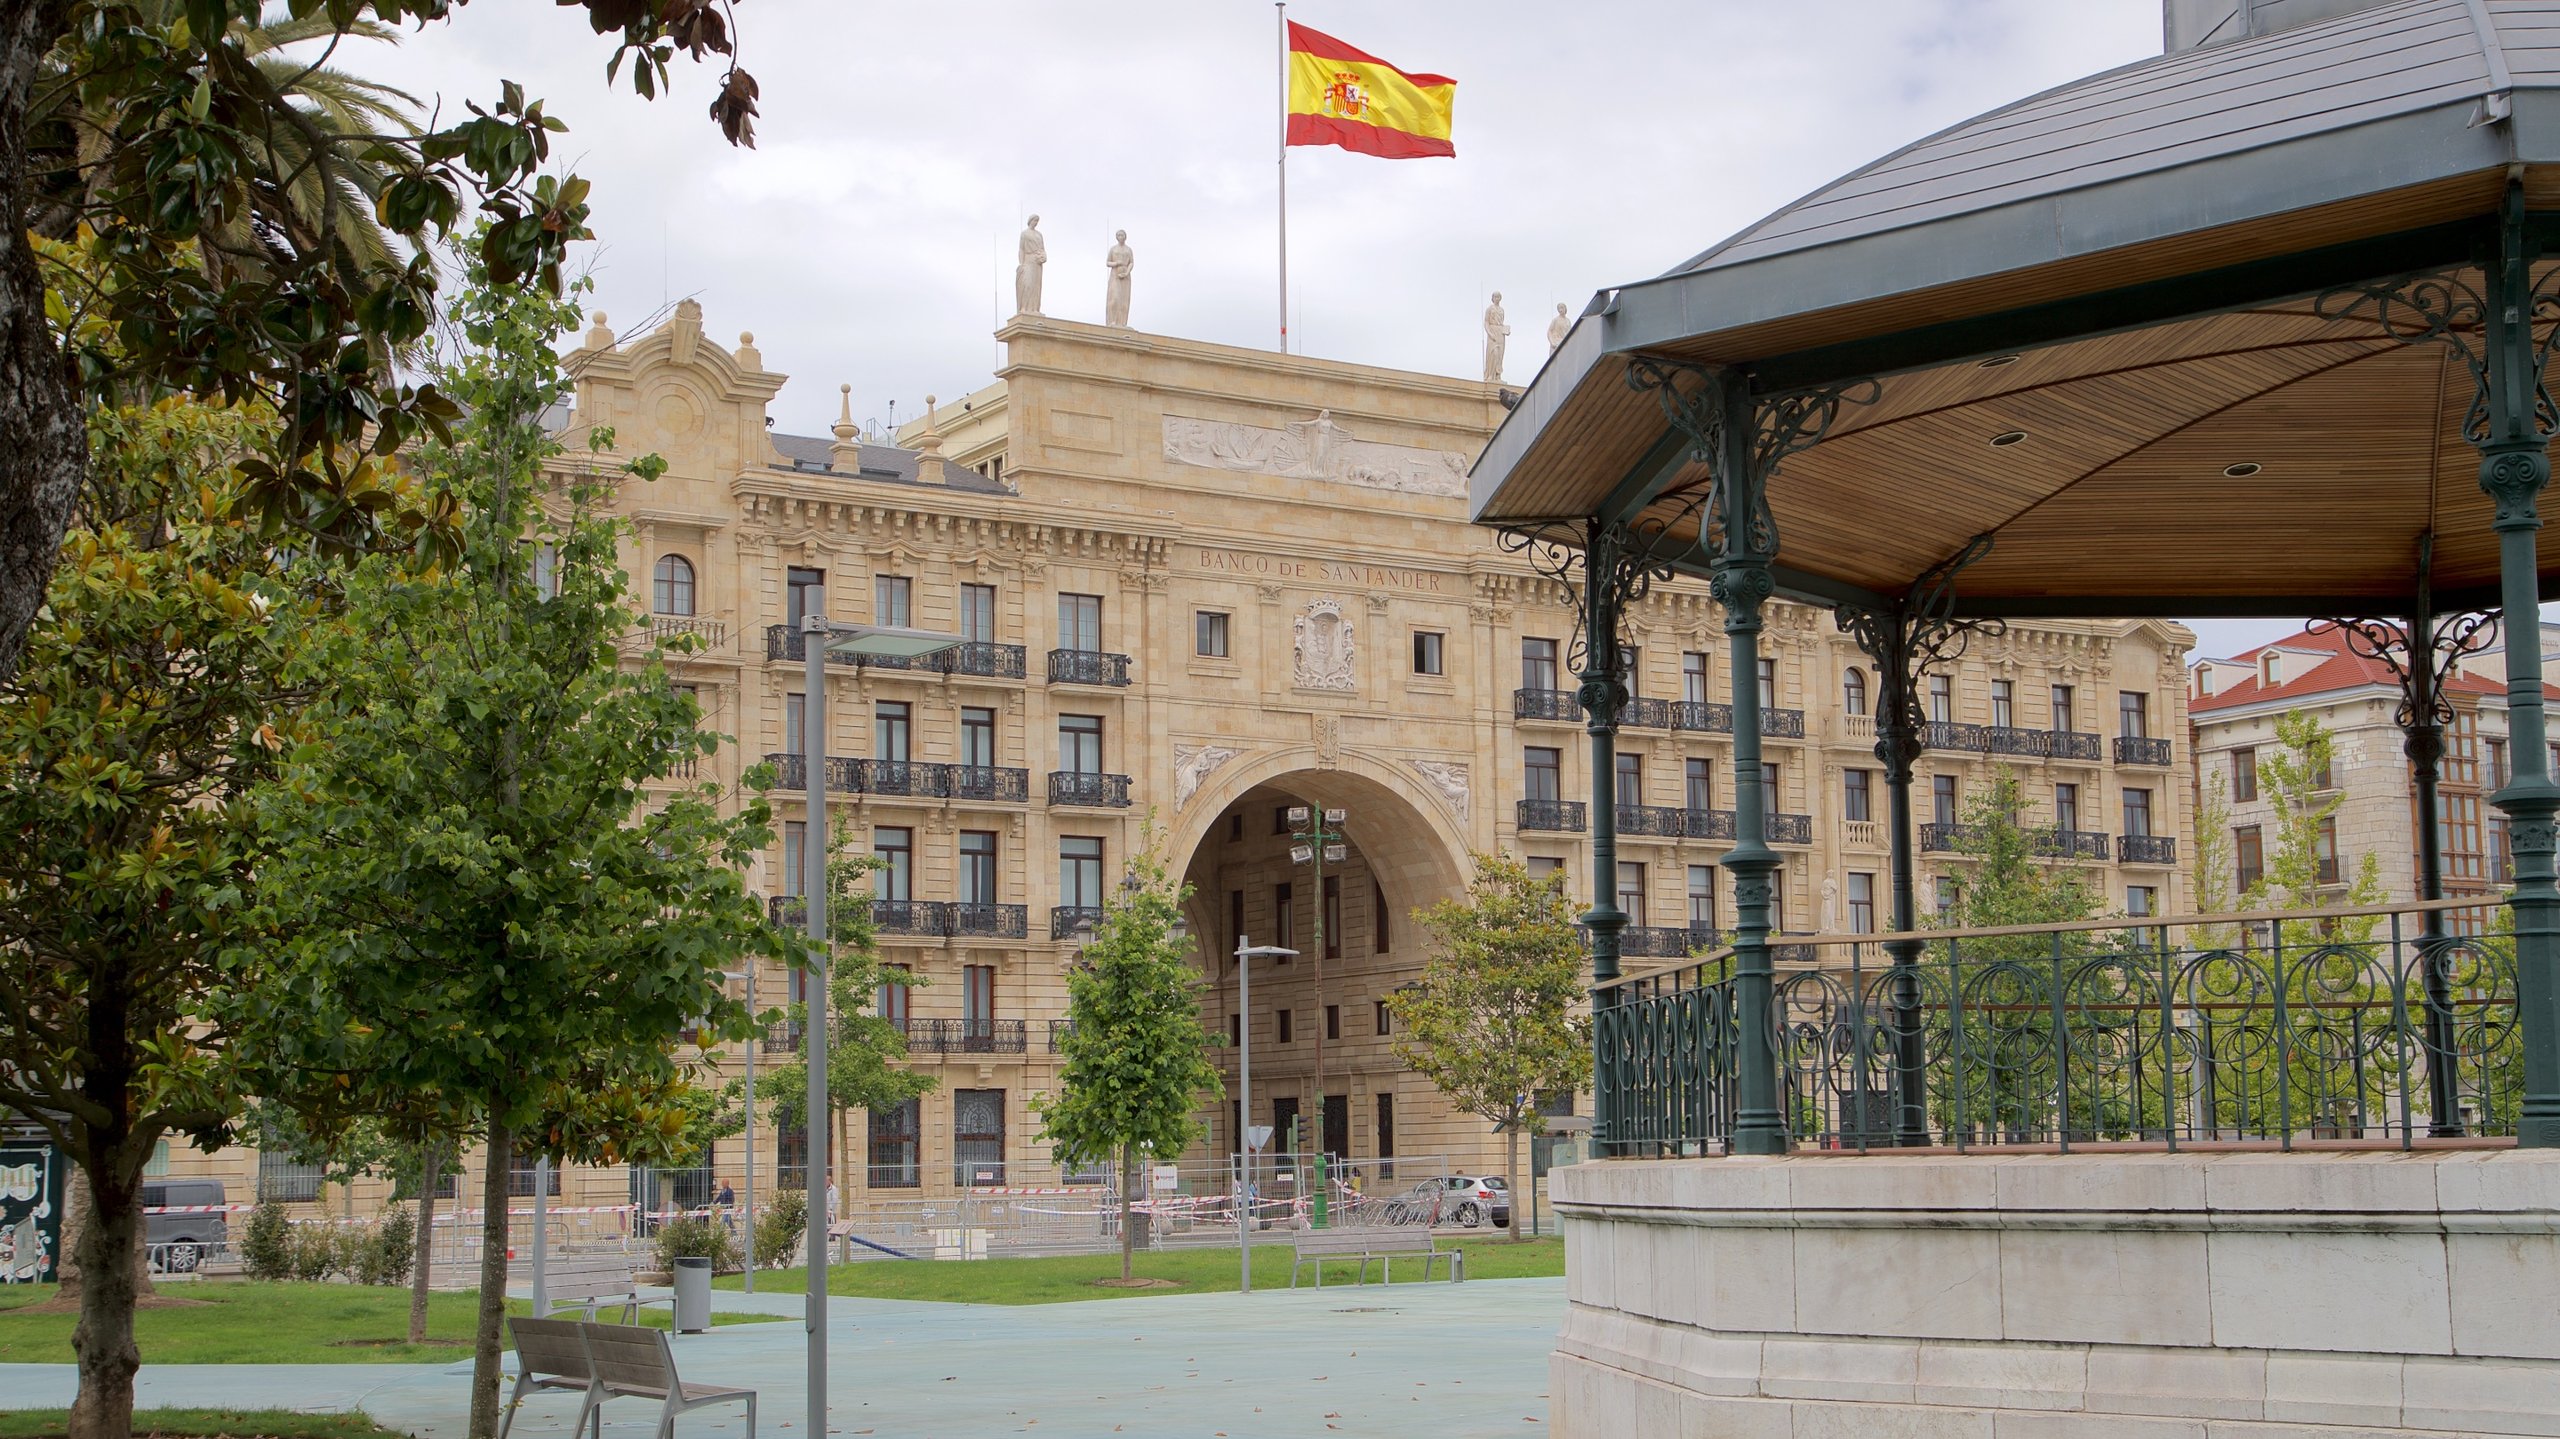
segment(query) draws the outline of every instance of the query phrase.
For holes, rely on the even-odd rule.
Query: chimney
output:
[[[840,386],[840,417],[830,429],[836,440],[830,449],[829,465],[837,474],[856,475],[860,469],[860,446],[857,427],[850,416],[850,384]]]
[[[941,455],[942,443],[935,422],[936,396],[928,395],[925,400],[923,427],[915,446],[918,453],[917,478],[920,483],[939,486],[947,484],[946,464]]]

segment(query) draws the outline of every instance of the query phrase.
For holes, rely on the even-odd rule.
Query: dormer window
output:
[[[2215,692],[2215,667],[2210,663],[2200,663],[2196,668],[2197,692],[2203,696],[2212,696]]]
[[[2280,654],[2271,650],[2262,655],[2260,663],[2262,685],[2271,688],[2277,686],[2281,680]]]

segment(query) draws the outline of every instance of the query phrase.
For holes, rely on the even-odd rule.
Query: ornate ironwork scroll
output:
[[[2370,617],[2329,618],[2307,627],[2310,634],[2338,633],[2352,653],[2385,665],[2403,694],[2395,713],[2395,723],[2407,733],[2425,726],[2439,727],[2454,722],[2455,711],[2443,688],[2465,658],[2490,649],[2499,635],[2499,616],[2492,610],[2434,617],[2431,627],[2429,654],[2423,663],[2410,651],[2408,627],[2401,622]]]

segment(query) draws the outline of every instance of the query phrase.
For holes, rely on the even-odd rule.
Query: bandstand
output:
[[[1622,966],[1613,896],[1594,887],[1595,1161],[1557,1174],[1574,1303],[1555,1358],[1556,1434],[2560,1434],[2560,828],[2538,645],[2506,645],[2513,772],[2493,800],[2510,821],[2515,889],[2502,903],[2442,901],[2437,845],[2422,846],[2422,901],[2374,910],[2173,917],[1994,931],[1922,930],[1913,895],[1912,767],[1931,743],[1919,686],[1975,635],[2016,617],[2324,617],[2401,675],[2407,752],[2425,796],[2445,747],[2439,681],[2492,627],[2533,635],[2560,571],[2537,547],[2559,409],[2544,371],[2560,333],[2560,0],[2400,0],[2129,66],[1979,116],[1842,178],[1656,278],[1599,293],[1474,468],[1471,507],[1580,597],[1578,667],[1592,741],[1591,874],[1612,874],[1621,618],[1663,576],[1710,578],[1733,659],[1738,910],[1731,949],[1648,969]],[[1892,932],[1772,947],[1756,667],[1763,606],[1774,596],[1827,606],[1880,671],[1877,751],[1890,797]]]

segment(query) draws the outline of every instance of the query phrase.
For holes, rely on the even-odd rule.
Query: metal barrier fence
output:
[[[1771,983],[1770,1016],[1781,1109],[1794,1144],[1851,1150],[1914,1143],[1949,1146],[2226,1143],[2292,1148],[2301,1143],[2513,1135],[2524,1087],[2513,945],[2491,929],[2507,916],[2496,903],[2476,901],[1946,932],[1929,936],[1921,960],[1894,969],[1877,936],[1816,938],[1799,944],[1811,963],[1781,967]],[[1738,990],[1730,950],[1605,985],[1595,1016],[1601,1153],[1720,1153],[1737,1112]]]

